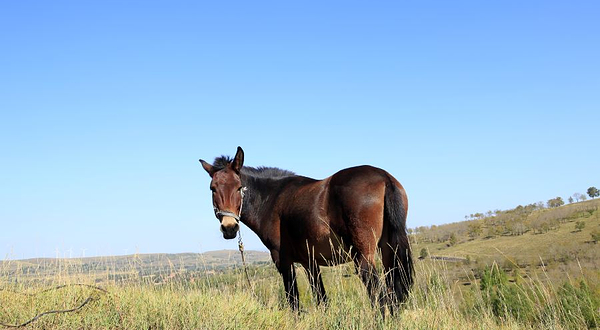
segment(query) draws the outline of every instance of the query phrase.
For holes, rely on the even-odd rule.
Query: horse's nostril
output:
[[[220,227],[221,232],[225,233],[230,234],[236,233],[239,229],[239,224],[236,223],[236,224],[228,226],[222,225]]]

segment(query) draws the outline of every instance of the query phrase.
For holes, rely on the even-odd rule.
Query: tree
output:
[[[488,226],[487,235],[486,233],[486,238],[493,238],[497,236],[501,233],[501,228],[498,226],[493,224]]]
[[[526,225],[522,222],[518,222],[514,224],[513,230],[516,235],[523,235],[527,230],[527,229]]]
[[[449,245],[452,246],[456,244],[457,242],[458,241],[456,236],[454,232],[453,232],[450,237],[449,240]]]
[[[482,232],[483,231],[481,223],[475,222],[468,224],[468,232],[470,237],[475,238],[479,237],[479,236]]]
[[[426,248],[422,248],[420,252],[420,257],[419,257],[420,259],[424,259],[429,256],[428,252]]]
[[[548,200],[547,204],[549,208],[558,207],[564,205],[564,202],[561,197],[556,197],[556,198]]]
[[[600,196],[600,192],[597,188],[592,186],[588,188],[587,193],[589,196],[590,197],[594,199],[596,197]]]
[[[573,195],[573,199],[574,197],[577,203],[578,202],[585,196],[583,194],[579,193],[574,193]]]
[[[568,199],[569,204],[570,203],[573,203],[574,201],[573,197],[570,196]]]

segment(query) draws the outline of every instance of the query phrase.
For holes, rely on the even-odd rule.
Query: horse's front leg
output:
[[[283,280],[284,284],[284,288],[286,293],[286,297],[289,303],[291,308],[295,311],[299,311],[299,293],[297,285],[295,268],[292,262],[283,262],[283,260],[280,260],[280,264],[278,268]]]

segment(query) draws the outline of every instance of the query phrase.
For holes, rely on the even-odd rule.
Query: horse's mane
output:
[[[274,167],[267,167],[261,166],[256,168],[252,167],[244,166],[241,171],[243,175],[244,174],[252,177],[261,178],[268,178],[275,179],[293,176],[297,175],[294,172]],[[218,171],[223,169],[233,161],[233,159],[227,156],[216,157],[213,163],[213,166],[217,172]]]

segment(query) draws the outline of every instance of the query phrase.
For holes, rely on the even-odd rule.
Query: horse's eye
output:
[[[242,191],[243,187],[239,187],[238,190],[238,191]]]
[[[217,191],[216,190],[215,187],[212,187],[211,185],[210,189],[213,193]]]

